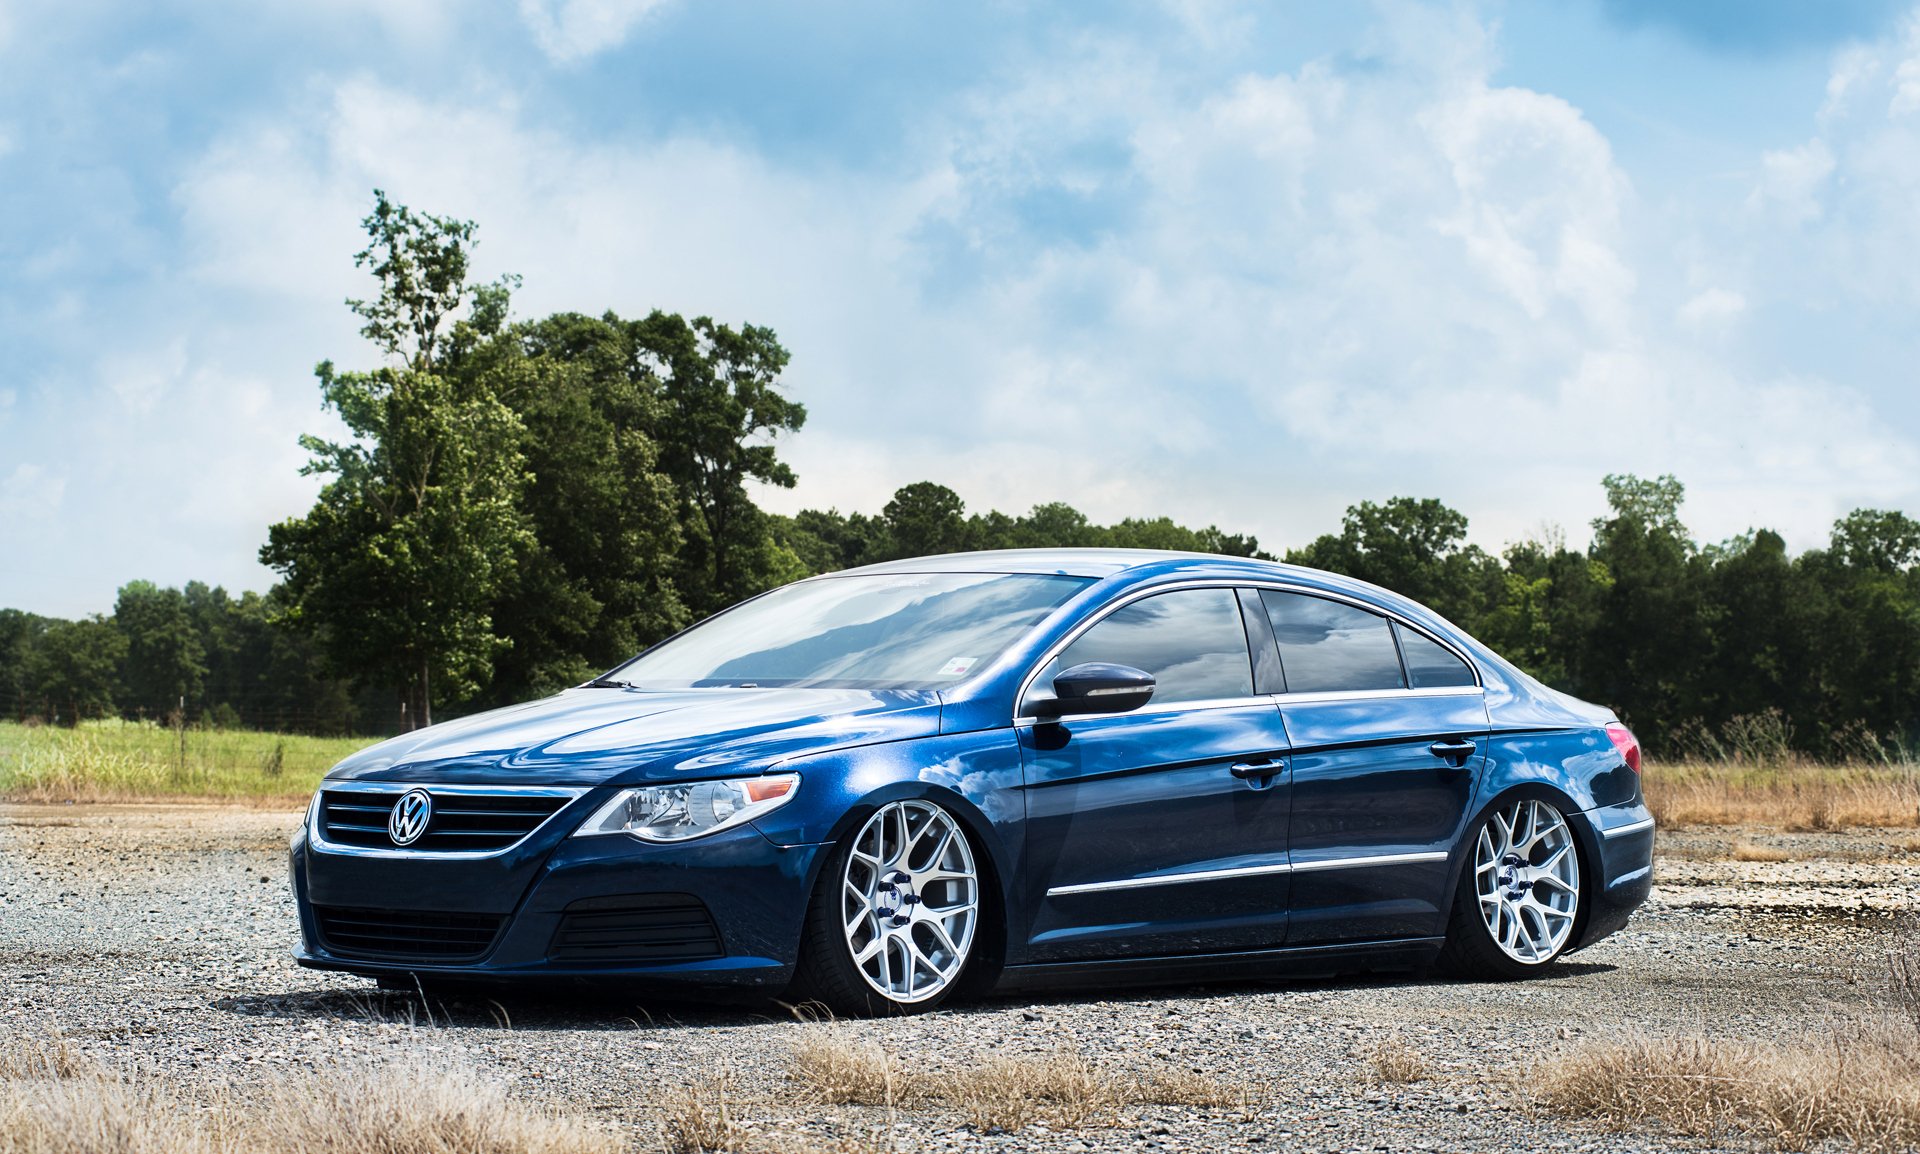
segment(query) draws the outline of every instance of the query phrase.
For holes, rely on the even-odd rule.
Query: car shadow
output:
[[[793,1012],[777,1003],[675,1001],[561,989],[443,989],[430,986],[414,990],[390,990],[370,986],[362,990],[335,989],[221,997],[210,1002],[212,1008],[237,1015],[314,1022],[364,1022],[465,1029],[580,1031],[627,1031],[669,1027],[720,1027],[759,1025],[796,1020]]]
[[[467,1029],[582,1031],[663,1028],[756,1028],[833,1020],[833,1013],[820,1004],[791,1004],[772,998],[715,1002],[633,997],[629,991],[582,987],[382,989],[371,985],[361,990],[332,989],[221,997],[211,1002],[213,1008],[238,1015],[304,1021],[370,1022]],[[1273,977],[1198,984],[1192,982],[998,993],[946,1003],[938,1012],[961,1017],[1115,1002],[1219,1000],[1289,991],[1312,993],[1446,986],[1501,988],[1501,983],[1480,983],[1467,979],[1399,973],[1373,973],[1325,977]],[[1619,967],[1606,963],[1560,962],[1529,981],[1556,982],[1616,972]]]

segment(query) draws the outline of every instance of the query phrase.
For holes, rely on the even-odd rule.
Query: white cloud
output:
[[[1756,202],[1779,209],[1791,223],[1799,223],[1816,219],[1823,214],[1822,197],[1835,168],[1835,160],[1824,141],[1816,139],[1796,148],[1765,152],[1761,159],[1761,180],[1755,192]]]
[[[99,376],[121,403],[134,413],[146,414],[175,388],[189,365],[185,338],[176,338],[162,348],[142,350],[133,354],[114,354],[103,358],[99,368]]]
[[[623,43],[638,23],[669,0],[520,0],[520,12],[545,54],[557,63],[565,63],[600,53]]]
[[[1747,306],[1746,298],[1738,292],[1718,287],[1712,287],[1696,293],[1679,309],[1677,318],[1683,327],[1696,330],[1712,330],[1720,328],[1736,320],[1745,313]]]
[[[305,509],[317,483],[301,476],[297,432],[334,433],[309,373],[315,360],[373,361],[341,299],[371,291],[351,262],[374,186],[417,208],[479,220],[478,275],[524,274],[518,312],[673,309],[774,325],[796,355],[788,379],[812,420],[785,448],[802,486],[763,495],[778,510],[814,505],[877,511],[897,485],[927,477],[955,486],[975,510],[1069,499],[1098,519],[1159,514],[1251,532],[1280,548],[1335,527],[1345,504],[1400,493],[1437,496],[1470,513],[1478,540],[1495,547],[1550,519],[1577,526],[1598,512],[1604,472],[1678,473],[1689,485],[1689,522],[1709,539],[1768,524],[1804,548],[1848,507],[1920,499],[1915,444],[1874,400],[1875,378],[1831,357],[1787,365],[1767,337],[1854,310],[1871,318],[1920,301],[1920,118],[1895,113],[1910,42],[1866,46],[1837,60],[1823,105],[1755,165],[1750,201],[1701,224],[1669,203],[1645,204],[1605,134],[1563,98],[1497,82],[1486,31],[1453,11],[1396,7],[1357,66],[1333,58],[1285,71],[1202,76],[1126,40],[1080,39],[1069,52],[1001,71],[925,116],[887,169],[840,170],[828,154],[782,162],[732,138],[585,139],[566,119],[528,111],[509,88],[421,93],[365,77],[314,79],[298,109],[231,125],[186,164],[172,194],[181,229],[137,316],[104,326],[57,245],[31,255],[51,320],[107,334],[70,379],[18,382],[17,402],[0,395],[0,459],[77,462],[60,476],[26,465],[0,481],[0,539],[31,534],[54,612],[104,609],[119,581],[208,579],[259,588],[271,578],[251,560],[269,523]],[[616,44],[644,13],[530,8],[558,57]]]
[[[30,520],[50,518],[59,509],[66,486],[65,478],[51,475],[43,466],[21,462],[0,483],[0,518]]]
[[[803,484],[764,495],[769,506],[878,509],[896,485],[928,477],[955,486],[975,509],[1070,499],[1098,518],[1161,513],[1253,531],[1280,547],[1333,527],[1346,503],[1404,492],[1439,496],[1473,515],[1477,538],[1496,546],[1547,518],[1578,524],[1599,510],[1598,478],[1609,471],[1680,472],[1697,526],[1710,537],[1768,523],[1804,547],[1849,503],[1894,503],[1915,495],[1915,451],[1856,389],[1813,375],[1740,368],[1738,322],[1770,286],[1693,280],[1669,215],[1642,206],[1604,135],[1564,99],[1494,83],[1481,31],[1447,18],[1389,44],[1380,67],[1354,71],[1319,62],[1287,73],[1239,75],[1200,94],[1125,45],[1093,41],[944,108],[891,178],[780,164],[746,149],[686,136],[622,145],[576,141],[505,99],[440,103],[365,79],[335,83],[310,119],[230,136],[209,150],[176,191],[200,283],[284,310],[311,346],[350,362],[359,344],[337,300],[363,290],[346,260],[374,185],[415,206],[480,220],[479,275],[524,274],[520,311],[668,308],[775,325],[795,353],[790,384],[813,418],[785,448]],[[1769,160],[1750,247],[1774,210],[1812,221],[1838,157],[1819,140]],[[1024,214],[1047,196],[1082,204],[1098,226],[1066,236],[1036,230]],[[260,427],[285,419],[310,383],[277,375]],[[258,372],[229,357],[221,380]]]

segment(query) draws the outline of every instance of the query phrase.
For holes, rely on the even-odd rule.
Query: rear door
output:
[[[1023,905],[1035,911],[1028,938],[1030,961],[1045,961],[1258,948],[1282,944],[1287,922],[1285,731],[1272,697],[1257,694],[1239,597],[1228,587],[1205,587],[1157,593],[1121,606],[1087,629],[1041,670],[1029,692],[1045,693],[1057,671],[1085,661],[1113,661],[1152,672],[1158,681],[1151,703],[1131,713],[1019,723],[1028,795]]]
[[[1427,937],[1443,931],[1449,855],[1460,836],[1484,755],[1489,723],[1483,692],[1472,669],[1460,656],[1425,633],[1350,601],[1270,588],[1260,594],[1279,648],[1285,691],[1278,699],[1291,742],[1292,798],[1289,838],[1292,881],[1289,945]]]

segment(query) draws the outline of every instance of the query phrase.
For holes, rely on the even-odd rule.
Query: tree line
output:
[[[1074,546],[1145,547],[1264,557],[1255,538],[1140,517],[1100,526],[1067,503],[969,514],[957,493],[930,480],[901,487],[878,513],[806,510],[788,518],[758,508],[748,486],[796,483],[777,446],[807,419],[781,382],[790,357],[771,328],[663,313],[512,319],[513,277],[479,284],[468,276],[474,224],[415,212],[377,192],[357,263],[375,276],[377,296],[348,302],[380,359],[373,369],[316,368],[321,395],[351,436],[301,439],[323,488],[308,513],[271,526],[260,556],[282,579],[266,595],[134,581],[121,589],[112,614],[68,622],[0,609],[0,706],[16,716],[66,721],[112,715],[330,732],[383,732],[575,685],[703,616],[787,580],[892,558],[971,549]],[[1820,757],[1891,756],[1920,735],[1920,525],[1898,511],[1860,510],[1836,523],[1828,547],[1790,556],[1779,534],[1759,529],[1718,545],[1695,542],[1681,520],[1684,490],[1675,478],[1605,477],[1608,510],[1583,548],[1553,537],[1516,543],[1495,556],[1467,542],[1467,518],[1436,500],[1401,497],[1351,506],[1338,530],[1285,553],[1284,560],[1357,576],[1425,601],[1552,686],[1616,707],[1654,751],[1710,754],[1762,722],[1781,741]]]

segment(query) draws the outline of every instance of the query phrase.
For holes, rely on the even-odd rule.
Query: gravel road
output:
[[[802,1028],[779,1011],[633,1000],[418,1000],[376,992],[369,981],[297,969],[287,957],[296,934],[283,854],[297,815],[197,806],[0,806],[0,1032],[43,1033],[52,1023],[84,1052],[153,1067],[190,1083],[246,1085],[267,1069],[419,1045],[461,1052],[511,1080],[516,1093],[589,1112],[629,1130],[637,1149],[661,1150],[661,1121],[681,1085],[724,1071],[736,1081],[735,1112],[759,1130],[826,1143],[890,1126],[900,1150],[1551,1150],[1720,1149],[1712,1143],[1606,1133],[1538,1113],[1524,1091],[1535,1064],[1584,1040],[1632,1030],[1791,1038],[1825,1017],[1858,1011],[1876,996],[1891,912],[1913,907],[1920,892],[1920,840],[1911,832],[1750,836],[1796,859],[1778,863],[1725,861],[1738,831],[1663,834],[1657,893],[1630,928],[1531,983],[1498,986],[1403,980],[1259,984],[991,1001],[912,1019],[851,1025],[894,1051],[916,1077],[951,1080],[990,1055],[1076,1053],[1116,1076],[1188,1069],[1249,1092],[1247,1108],[1128,1107],[1117,1126],[978,1134],[955,1113],[809,1105],[797,1096],[787,1052]],[[1376,1082],[1366,1057],[1389,1038],[1417,1050],[1434,1076],[1408,1085]]]

